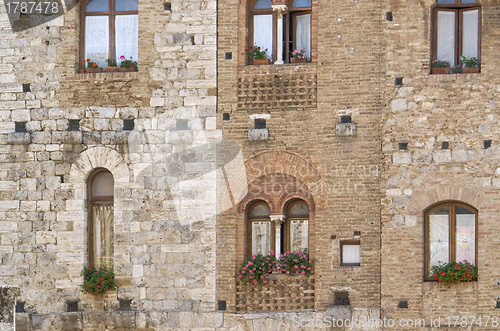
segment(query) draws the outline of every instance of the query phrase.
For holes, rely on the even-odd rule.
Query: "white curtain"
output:
[[[122,54],[127,59],[131,58],[136,61],[138,61],[138,15],[136,14],[134,15],[120,15],[116,16],[115,25],[115,53],[117,62],[119,66],[121,62],[120,57]]]
[[[308,248],[308,220],[291,220],[290,225],[290,248],[292,252],[301,251]]]
[[[356,245],[343,245],[342,248],[342,263],[359,264],[360,262],[360,245],[358,244]]]
[[[437,59],[440,60],[450,61],[451,66],[455,66],[455,17],[456,13],[449,11],[438,11],[437,44]]]
[[[470,263],[475,264],[475,214],[460,214],[456,213],[456,261],[459,262],[466,260]]]
[[[449,263],[449,215],[430,214],[429,218],[430,228],[430,267],[444,263]]]
[[[462,54],[468,58],[473,57],[478,57],[478,36],[479,32],[478,27],[478,10],[471,10],[469,11],[463,11],[463,27],[462,25],[463,41]]]
[[[310,46],[311,42],[310,41],[310,14],[305,14],[303,15],[296,15],[296,46],[299,51],[301,47],[305,49],[307,59],[309,60],[311,51]]]
[[[264,49],[268,49],[266,54],[269,59],[272,59],[273,25],[273,19],[271,14],[267,15],[254,15],[254,27],[253,25],[254,33],[253,31],[254,39],[254,45],[253,46],[257,45]]]
[[[261,222],[252,222],[252,255],[261,254],[265,255],[268,254],[271,248],[271,222],[265,221]]]
[[[93,236],[94,234],[93,242],[94,260],[97,265],[102,265],[113,266],[113,206],[103,206],[95,205],[93,208]]]
[[[90,61],[95,62],[101,67],[107,67],[106,59],[108,58],[109,42],[109,20],[108,16],[87,16],[85,23],[85,59],[90,59]]]

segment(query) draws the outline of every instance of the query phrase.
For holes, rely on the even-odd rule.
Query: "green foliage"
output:
[[[268,49],[262,50],[263,49],[259,46],[255,45],[253,48],[252,46],[247,49],[245,49],[245,53],[253,59],[256,59],[263,60],[267,59],[266,53]]]
[[[475,57],[468,58],[463,55],[461,56],[460,57],[460,62],[467,68],[474,68],[478,66],[478,59]]]
[[[440,265],[433,266],[431,270],[431,274],[436,280],[440,282],[453,283],[466,282],[477,281],[478,273],[478,268],[465,260],[462,262],[456,262],[444,263]]]
[[[435,68],[439,68],[450,67],[450,63],[448,61],[440,60],[436,60],[432,62],[432,67]]]
[[[121,62],[120,66],[127,69],[131,67],[137,67],[137,61],[134,61],[131,56],[130,59],[126,59],[125,56],[121,55],[120,58]]]
[[[287,252],[281,255],[278,261],[274,252],[270,250],[270,254],[265,256],[260,254],[254,255],[243,262],[237,272],[236,278],[240,280],[243,284],[268,284],[264,277],[272,272],[285,273],[295,273],[304,275],[308,277],[314,273],[313,266],[315,261],[309,259],[308,249],[294,253],[292,252]]]
[[[87,68],[97,68],[100,66],[96,65],[98,64],[89,60],[91,59],[86,59],[88,60],[83,60],[84,65],[86,62],[87,64]]]
[[[117,65],[116,60],[112,59],[109,59],[109,58],[105,61],[107,62],[109,67],[117,67]]]
[[[107,291],[114,291],[119,289],[114,280],[114,276],[115,277],[113,268],[109,268],[105,266],[101,266],[99,267],[87,267],[82,270],[81,274],[84,278],[83,284],[79,285],[82,293],[87,293],[93,295],[105,295]]]
[[[454,74],[462,73],[462,68],[460,64],[457,64],[457,65],[451,68],[451,72]]]
[[[291,252],[286,252],[280,256],[279,262],[282,270],[286,273],[294,272],[294,268],[296,273],[301,274],[307,277],[314,273],[313,269],[314,261],[309,259],[308,249],[303,250],[305,251]]]

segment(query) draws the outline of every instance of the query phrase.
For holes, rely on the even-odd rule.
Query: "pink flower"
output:
[[[120,60],[125,60],[125,56],[121,55],[120,58]]]
[[[267,284],[267,281],[264,281],[265,284]]]

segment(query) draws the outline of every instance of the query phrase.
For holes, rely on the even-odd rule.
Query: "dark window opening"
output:
[[[69,120],[68,123],[68,131],[79,131],[80,129],[80,120]]]
[[[127,119],[123,120],[123,130],[126,131],[130,131],[134,130],[134,120],[132,119]]]
[[[254,129],[265,129],[266,127],[266,120],[264,119],[254,119]]]
[[[15,122],[15,132],[26,132],[26,122]]]
[[[408,148],[408,143],[404,142],[405,143],[399,143],[398,146],[399,150],[407,150]]]
[[[334,292],[334,305],[337,306],[346,306],[350,305],[349,295],[348,292]]]

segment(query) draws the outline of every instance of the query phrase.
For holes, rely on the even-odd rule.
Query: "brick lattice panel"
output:
[[[243,73],[238,80],[238,109],[243,110],[250,110],[300,108],[317,108],[317,74],[305,71],[291,71],[287,70],[281,71],[260,69],[262,70],[250,70]]]
[[[314,281],[313,277],[307,278],[301,275],[272,275],[267,279],[269,283],[262,285],[243,285],[238,282],[236,288],[236,311],[257,312],[292,311],[314,309]]]

